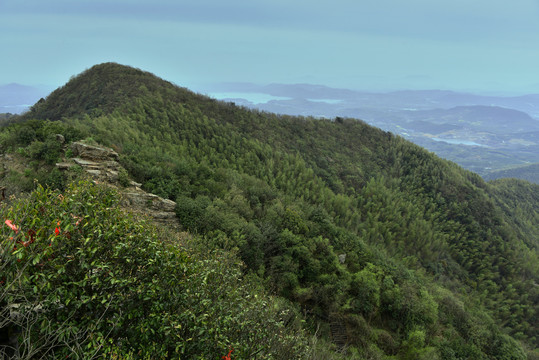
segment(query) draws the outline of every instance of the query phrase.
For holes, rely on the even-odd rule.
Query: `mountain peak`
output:
[[[65,85],[52,92],[45,100],[34,105],[29,113],[24,117],[43,119],[58,120],[64,117],[71,117],[86,114],[96,115],[109,113],[131,102],[131,100],[147,92],[151,92],[178,87],[148,72],[132,67],[111,62],[96,65],[71,78]]]

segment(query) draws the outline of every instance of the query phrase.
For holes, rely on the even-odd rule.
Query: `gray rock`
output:
[[[153,212],[149,212],[149,215],[155,219],[160,220],[176,220],[176,215],[175,213],[160,211],[162,212],[155,211],[151,211]]]
[[[60,170],[67,170],[76,165],[74,163],[66,162],[59,162],[61,163],[56,163],[56,167]]]
[[[176,202],[162,198],[154,194],[147,193],[140,189],[142,184],[130,180],[130,187],[125,189],[118,184],[120,171],[124,168],[117,162],[118,154],[111,149],[101,146],[90,145],[80,142],[76,142],[71,145],[72,152],[76,156],[69,162],[64,162],[56,164],[59,169],[67,169],[76,165],[80,166],[97,181],[103,181],[113,187],[121,191],[122,205],[137,213],[145,213],[158,222],[175,228],[179,228],[179,224],[175,212]]]
[[[154,194],[141,192],[134,192],[124,193],[125,202],[129,205],[141,208],[148,208],[152,210],[159,211],[175,213],[176,202],[166,199],[164,199]]]
[[[99,170],[92,169],[88,169],[85,171],[91,175],[96,176],[97,176],[97,177],[101,175],[101,171]]]
[[[98,166],[99,164],[99,163],[85,159],[79,158],[73,158],[73,161],[78,165],[83,166],[81,167],[92,166]]]
[[[116,172],[120,170],[121,166],[118,162],[114,161],[110,160],[112,161],[105,161],[100,164],[108,169],[110,169],[116,171]]]
[[[90,145],[80,142],[75,142],[71,144],[71,149],[74,155],[84,159],[95,161],[112,160],[116,161],[118,158],[118,154],[112,149],[101,146]]]
[[[118,181],[118,172],[114,170],[107,170],[106,172],[106,176],[108,181],[114,183]]]

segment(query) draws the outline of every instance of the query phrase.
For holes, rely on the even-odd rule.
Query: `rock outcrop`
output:
[[[131,208],[142,209],[158,222],[177,225],[177,219],[175,211],[176,203],[170,200],[162,198],[154,194],[148,193],[139,189],[136,191],[122,192],[122,204],[127,207]]]
[[[71,149],[74,156],[93,161],[106,161],[108,160],[117,161],[119,156],[113,149],[107,148],[102,146],[92,145],[87,144],[82,142],[75,142],[71,144]]]
[[[175,212],[175,202],[144,191],[140,188],[142,184],[129,180],[119,178],[122,176],[127,176],[127,172],[118,162],[118,154],[112,149],[106,147],[87,144],[82,142],[75,142],[71,144],[71,150],[74,157],[55,165],[61,170],[66,170],[78,166],[96,181],[112,186],[118,189],[122,197],[121,205],[135,212],[147,214],[157,222],[176,228],[180,227]]]

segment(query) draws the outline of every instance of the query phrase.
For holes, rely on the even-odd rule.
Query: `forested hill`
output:
[[[518,178],[523,179],[536,184],[539,184],[539,163],[538,163],[502,170],[496,171],[484,176],[485,179],[490,180],[498,179],[503,178]]]
[[[482,359],[516,359],[537,358],[539,315],[539,235],[538,210],[537,187],[525,182],[484,182],[480,177],[409,142],[354,119],[321,120],[312,118],[282,116],[250,110],[198,95],[142,71],[108,62],[87,70],[32,107],[17,124],[5,129],[0,145],[5,149],[48,142],[42,135],[44,127],[63,129],[75,138],[88,137],[119,152],[123,166],[146,190],[178,202],[177,214],[185,230],[205,236],[209,245],[237,251],[248,271],[259,276],[268,289],[297,303],[307,317],[306,327],[319,333],[362,358],[383,358],[389,356],[405,359]]]

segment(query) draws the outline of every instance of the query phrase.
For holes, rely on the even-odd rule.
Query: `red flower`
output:
[[[60,221],[57,221],[57,227],[55,229],[55,233],[57,237],[59,235],[61,230],[60,225]]]
[[[231,347],[227,355],[223,356],[222,357],[223,360],[231,360],[231,353],[235,350],[232,348]]]
[[[19,230],[16,225],[13,224],[11,220],[5,220],[5,224],[9,227],[12,228],[10,229],[16,232],[14,233],[18,233]]]

